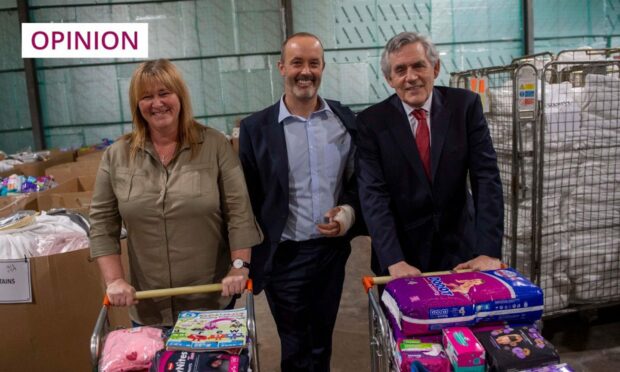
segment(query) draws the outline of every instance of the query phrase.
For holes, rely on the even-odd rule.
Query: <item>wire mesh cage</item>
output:
[[[533,256],[534,232],[532,228],[534,201],[534,177],[533,167],[537,164],[534,158],[534,124],[537,106],[537,79],[538,71],[533,65],[524,63],[506,66],[467,71],[453,75],[453,83],[455,87],[467,88],[480,94],[483,108],[497,155],[504,196],[504,219],[503,260],[526,275],[533,275]]]
[[[539,222],[537,226],[537,279],[544,290],[553,292],[553,302],[548,305],[551,311],[584,304],[597,304],[620,300],[620,61],[558,61],[546,65],[543,74],[541,104],[540,146],[537,211]]]
[[[545,317],[580,308],[584,305],[595,307],[620,301],[620,49],[589,50],[562,51],[556,58],[547,52],[516,59],[508,66],[452,73],[451,86],[470,89],[480,94],[496,151],[504,190],[505,222],[503,259],[541,286],[545,294]]]

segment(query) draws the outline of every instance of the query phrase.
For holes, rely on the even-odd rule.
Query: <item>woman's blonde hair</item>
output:
[[[200,131],[200,124],[196,122],[193,116],[189,91],[178,69],[168,59],[158,59],[140,64],[134,72],[132,76],[129,88],[129,98],[132,116],[133,130],[126,137],[130,142],[130,157],[134,160],[139,150],[144,150],[146,141],[149,136],[148,124],[142,115],[139,108],[139,102],[147,89],[155,84],[160,83],[169,90],[177,95],[180,103],[178,139],[180,145],[189,144],[192,158],[197,154]]]

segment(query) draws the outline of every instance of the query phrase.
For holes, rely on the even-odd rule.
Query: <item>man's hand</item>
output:
[[[230,296],[243,293],[243,292],[246,287],[246,283],[248,279],[249,269],[244,267],[239,269],[231,268],[229,272],[226,277],[222,281],[222,296]]]
[[[113,306],[129,306],[137,304],[138,302],[135,298],[135,288],[129,284],[123,279],[117,279],[107,285],[106,293],[110,302]]]
[[[388,267],[389,274],[395,279],[397,278],[412,277],[416,277],[422,275],[421,271],[415,267],[408,264],[404,261],[400,261]]]
[[[502,268],[502,262],[498,259],[483,255],[479,256],[466,262],[460,264],[456,266],[453,270],[463,270],[467,269],[476,271],[491,270],[496,270]]]
[[[333,208],[326,212],[324,216],[328,218],[329,222],[321,224],[317,224],[317,228],[320,233],[327,237],[333,237],[338,236],[342,228],[339,222],[334,220],[334,217],[341,211],[339,206]]]

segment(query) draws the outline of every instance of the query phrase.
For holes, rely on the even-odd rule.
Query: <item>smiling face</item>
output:
[[[142,116],[148,124],[150,129],[155,130],[163,130],[178,129],[179,115],[181,108],[180,100],[176,94],[164,86],[163,83],[155,82],[146,87],[142,94],[138,103],[139,109]]]
[[[278,62],[278,66],[280,73],[284,78],[285,90],[285,94],[288,98],[302,101],[315,99],[321,82],[322,73],[324,68],[323,49],[320,43],[316,38],[309,36],[298,36],[289,40],[283,50],[282,60]]]
[[[423,45],[419,42],[416,42],[405,45],[388,56],[390,71],[387,81],[390,86],[395,89],[396,93],[402,101],[413,107],[418,108],[422,106],[431,94],[434,84],[434,80],[438,76],[440,68],[439,60],[433,65],[428,59]]]

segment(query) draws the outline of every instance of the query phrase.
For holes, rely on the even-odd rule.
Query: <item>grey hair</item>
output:
[[[424,48],[426,52],[426,57],[433,66],[439,61],[439,55],[435,46],[429,38],[421,34],[413,32],[403,32],[396,35],[389,40],[383,50],[380,63],[381,69],[385,77],[389,79],[391,67],[389,61],[389,55],[399,50],[406,45],[419,42]]]

